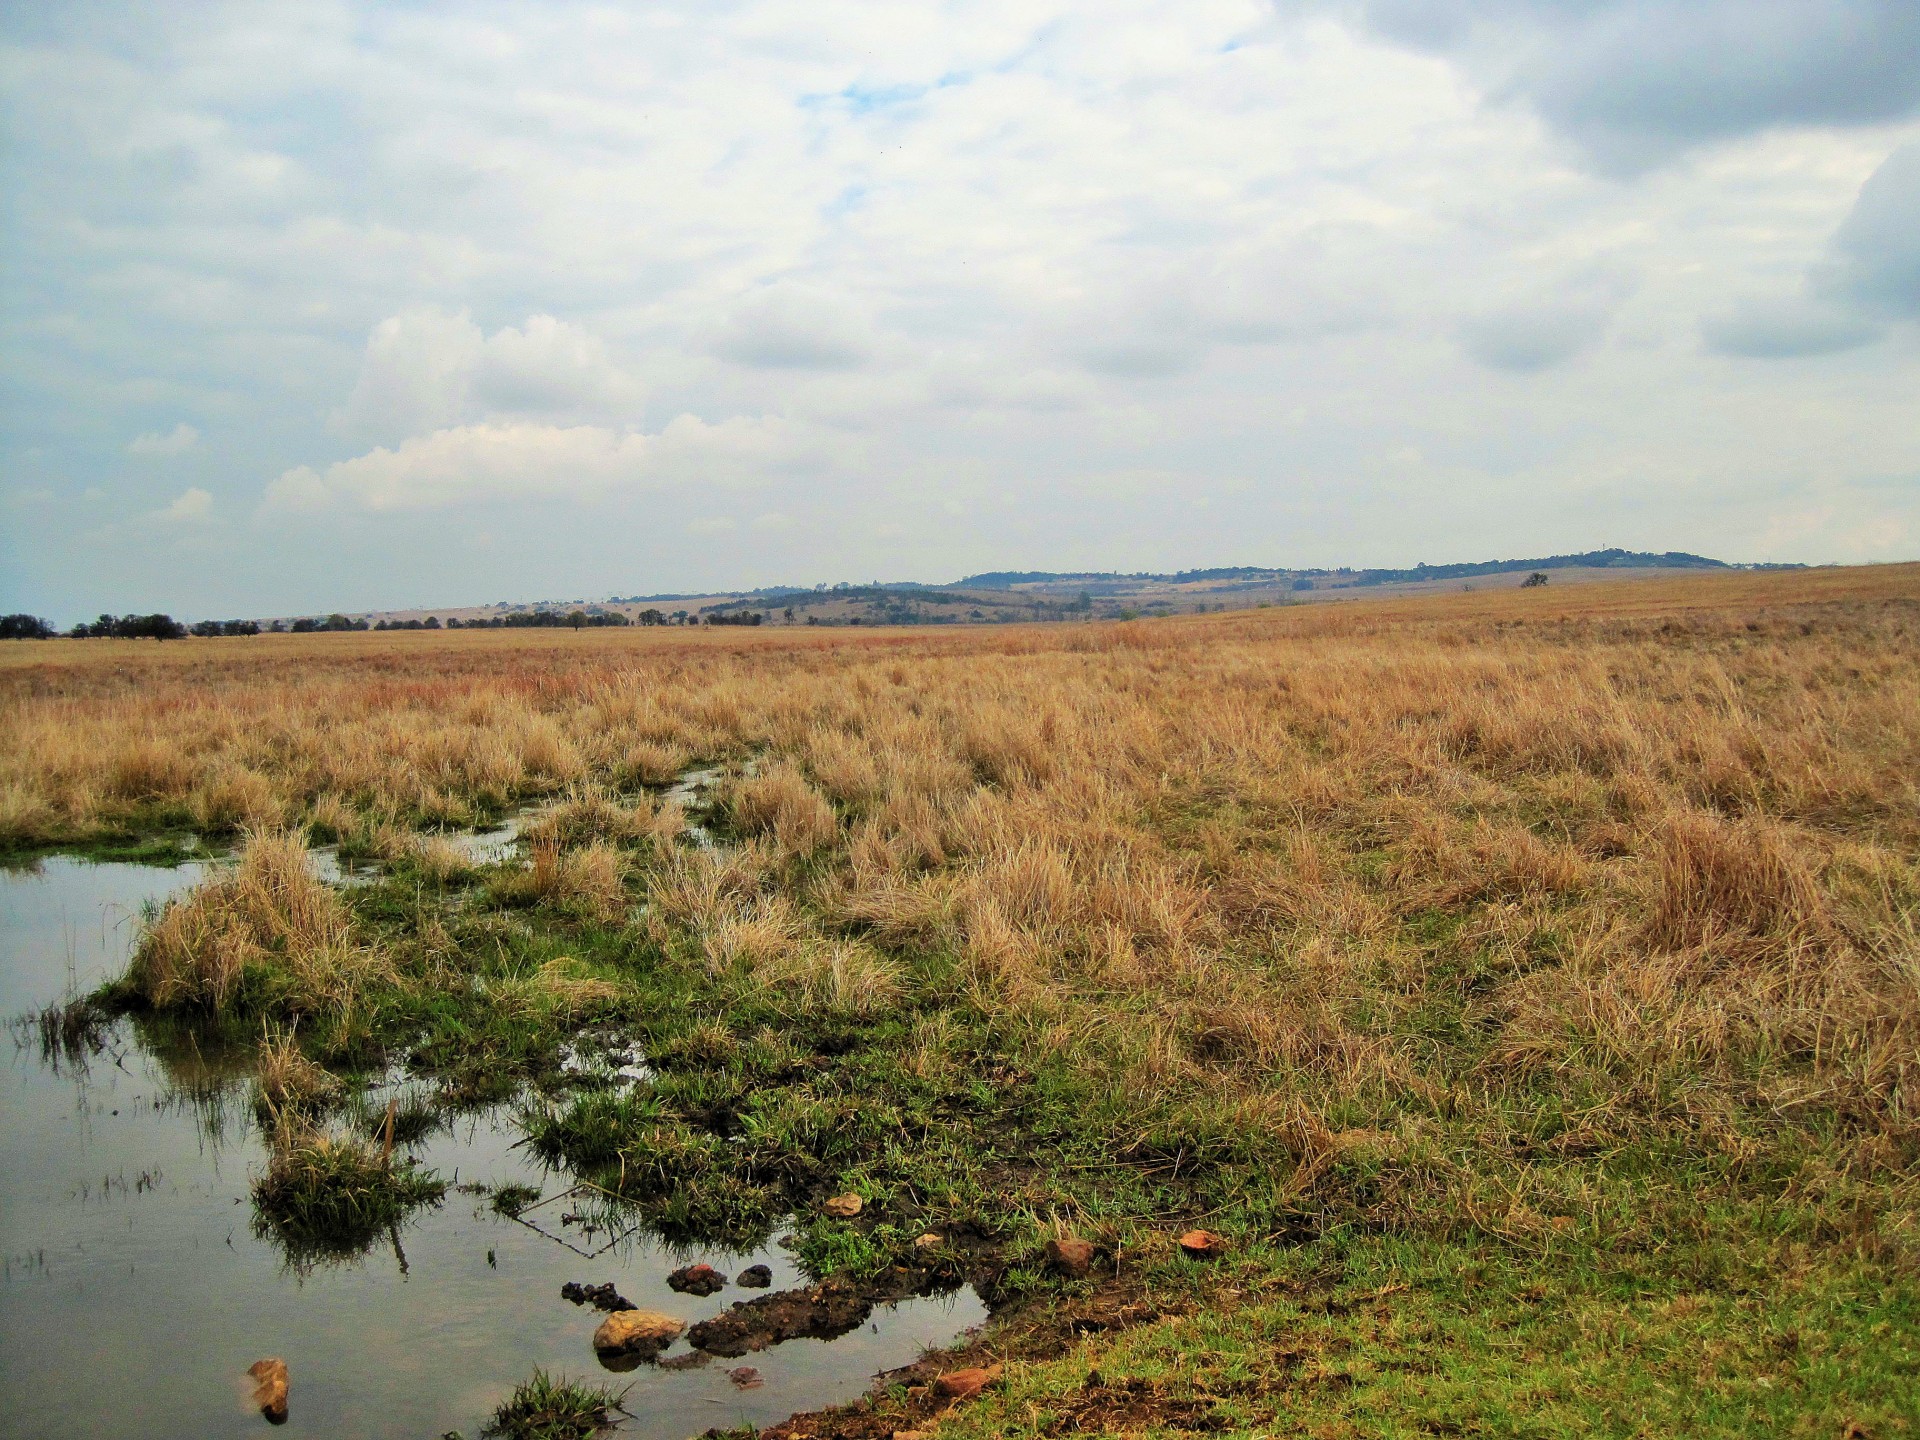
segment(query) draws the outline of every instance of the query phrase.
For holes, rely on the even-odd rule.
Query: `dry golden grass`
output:
[[[1491,1037],[1473,1083],[1496,1087],[1549,1075],[1584,1097],[1612,1096],[1596,1128],[1653,1115],[1662,1084],[1683,1075],[1692,1094],[1792,1114],[1816,1106],[1870,1132],[1905,1133],[1917,1122],[1920,1039],[1920,566],[1895,566],[1291,608],[1131,624],[867,633],[538,632],[24,644],[0,649],[0,837],[14,843],[83,838],[162,816],[202,825],[435,826],[538,794],[568,796],[536,829],[526,886],[618,920],[638,865],[655,938],[690,937],[703,964],[787,987],[805,1005],[870,1010],[899,989],[892,952],[950,952],[959,984],[1024,1027],[1038,1053],[1068,1053],[1138,1098],[1193,1094],[1308,1156],[1328,1149],[1302,1118],[1319,1098],[1465,1082],[1433,1073],[1415,1019],[1457,966],[1460,1021]],[[255,949],[340,953],[338,917],[292,880],[294,842],[258,840],[237,873],[161,917],[137,967],[149,995],[218,1004]],[[662,780],[692,758],[748,759],[721,798],[745,845],[721,855],[672,844],[677,817],[619,789]]]
[[[243,985],[271,959],[276,983],[290,987],[278,1002],[290,1011],[350,1011],[361,990],[388,976],[378,954],[355,943],[344,906],[334,891],[313,876],[308,864],[305,837],[297,832],[260,832],[249,836],[238,861],[166,906],[142,932],[127,978],[142,1000],[158,1008],[185,1006],[217,1011],[227,1008]]]

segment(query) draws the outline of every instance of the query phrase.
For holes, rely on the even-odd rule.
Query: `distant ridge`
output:
[[[1061,572],[1015,571],[982,572],[954,582],[945,588],[1005,589],[1019,585],[1087,581],[1217,582],[1282,577],[1314,578],[1338,576],[1351,585],[1385,584],[1424,580],[1463,578],[1522,570],[1547,570],[1565,568],[1650,568],[1731,569],[1727,562],[1687,552],[1637,552],[1613,548],[1585,552],[1534,558],[1428,565],[1399,569],[1227,567],[1173,572]],[[1770,569],[1805,568],[1791,565],[1766,565],[1739,568]]]

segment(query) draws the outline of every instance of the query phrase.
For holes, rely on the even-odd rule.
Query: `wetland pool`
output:
[[[106,1033],[104,1049],[78,1059],[44,1051],[31,1023],[11,1026],[0,1083],[0,1433],[4,1440],[130,1434],[162,1440],[266,1434],[434,1439],[455,1431],[478,1440],[494,1408],[536,1368],[627,1390],[619,1435],[676,1440],[716,1427],[772,1424],[794,1412],[855,1399],[879,1372],[908,1363],[986,1320],[985,1308],[971,1289],[877,1306],[861,1326],[834,1340],[796,1339],[739,1360],[700,1361],[680,1340],[654,1365],[608,1374],[589,1345],[600,1312],[562,1299],[563,1283],[612,1284],[636,1305],[697,1322],[756,1292],[729,1288],[706,1300],[675,1294],[665,1283],[672,1267],[702,1259],[729,1276],[755,1262],[771,1266],[775,1291],[806,1283],[787,1251],[774,1242],[751,1252],[672,1246],[641,1230],[616,1241],[550,1223],[540,1229],[494,1212],[488,1195],[458,1188],[358,1257],[301,1264],[254,1230],[249,1185],[265,1154],[252,1111],[247,1060],[208,1052],[189,1030],[121,1019]],[[166,869],[56,857],[0,873],[0,1013],[12,1019],[93,987],[123,970],[145,906],[196,881],[204,865]],[[456,1186],[533,1185],[550,1198],[572,1184],[528,1155],[510,1105],[462,1113],[410,1150]],[[286,1359],[291,1375],[291,1418],[272,1428],[248,1402],[247,1366],[268,1355]],[[728,1374],[743,1363],[759,1372],[760,1385],[743,1390]]]

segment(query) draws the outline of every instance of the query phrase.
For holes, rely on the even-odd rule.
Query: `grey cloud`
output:
[[[1833,239],[1835,266],[1821,277],[1825,287],[1876,313],[1900,317],[1920,317],[1920,144],[1908,144],[1892,153],[1863,187],[1854,208]]]
[[[1605,330],[1606,316],[1586,307],[1548,306],[1506,308],[1472,318],[1461,326],[1459,340],[1468,354],[1486,367],[1517,373],[1536,373],[1564,362],[1596,341]]]
[[[734,363],[758,368],[837,370],[856,368],[870,357],[874,343],[864,316],[842,298],[801,284],[782,282],[761,288],[740,302],[713,336],[711,352]]]
[[[1524,374],[1546,370],[1562,363],[1598,342],[1605,334],[1616,310],[1638,281],[1627,269],[1604,264],[1546,283],[1515,291],[1467,316],[1457,327],[1457,338],[1469,357],[1490,368]]]
[[[1708,348],[1718,353],[1749,358],[1774,359],[1819,356],[1857,348],[1881,338],[1881,327],[1805,297],[1751,298],[1725,312],[1703,318],[1699,329]]]
[[[1702,142],[1793,124],[1852,125],[1899,119],[1920,110],[1920,6],[1909,0],[1434,0],[1334,0],[1339,10],[1384,39],[1457,60],[1493,97],[1525,101],[1605,171],[1635,172]],[[1283,8],[1317,8],[1316,0],[1279,0]]]

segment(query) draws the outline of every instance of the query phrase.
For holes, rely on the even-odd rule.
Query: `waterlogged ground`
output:
[[[670,1268],[700,1258],[731,1275],[756,1261],[772,1267],[776,1290],[803,1281],[778,1243],[753,1253],[672,1249],[641,1233],[616,1241],[558,1221],[574,1208],[562,1201],[533,1213],[555,1237],[493,1212],[488,1196],[462,1188],[365,1254],[342,1264],[298,1265],[253,1230],[248,1180],[262,1159],[243,1065],[200,1046],[194,1034],[119,1022],[102,1052],[81,1066],[43,1055],[32,1029],[16,1025],[0,1086],[0,1438],[133,1434],[151,1437],[222,1437],[264,1433],[268,1425],[247,1402],[246,1366],[269,1354],[288,1360],[293,1384],[289,1435],[395,1437],[478,1436],[494,1407],[536,1367],[629,1385],[622,1434],[671,1440],[716,1426],[757,1425],[858,1396],[877,1372],[907,1363],[986,1318],[972,1291],[878,1307],[866,1325],[834,1341],[796,1340],[748,1358],[605,1374],[588,1343],[600,1314],[561,1299],[564,1282],[612,1283],[633,1303],[697,1321],[752,1293],[732,1287],[707,1301],[676,1295],[664,1283]],[[28,869],[0,871],[0,1012],[15,1017],[119,974],[134,939],[141,906],[192,884],[203,867],[163,869],[52,858]],[[459,1187],[524,1182],[551,1196],[570,1184],[527,1158],[508,1107],[469,1112],[413,1149]],[[762,1383],[742,1389],[728,1372],[750,1363]],[[687,1356],[684,1340],[663,1358]]]

